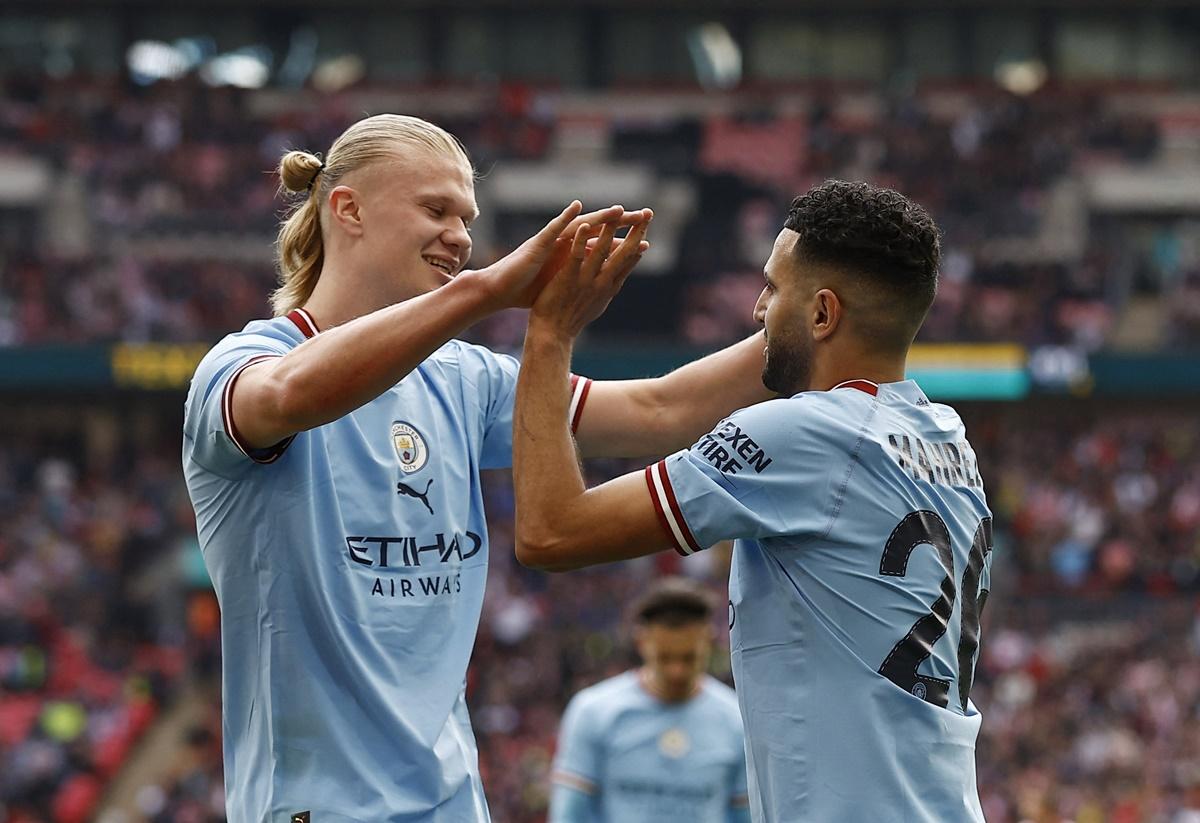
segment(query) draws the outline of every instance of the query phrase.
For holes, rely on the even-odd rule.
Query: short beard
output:
[[[762,382],[767,389],[786,398],[809,389],[812,368],[810,354],[802,345],[784,344],[781,340],[768,344],[768,351],[762,372]]]

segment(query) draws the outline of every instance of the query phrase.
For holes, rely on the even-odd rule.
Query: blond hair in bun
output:
[[[294,150],[283,155],[278,170],[282,189],[300,197],[282,220],[276,244],[276,257],[279,285],[271,297],[273,311],[278,317],[304,304],[311,295],[319,278],[324,259],[324,249],[321,228],[321,208],[329,193],[345,175],[373,162],[404,156],[417,149],[461,162],[469,170],[472,164],[460,142],[440,127],[419,118],[404,115],[382,114],[366,118],[351,125],[332,145],[324,161],[312,153]]]

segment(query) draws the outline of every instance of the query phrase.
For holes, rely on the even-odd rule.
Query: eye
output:
[[[441,207],[434,205],[427,204],[425,207],[428,212],[435,218],[439,218],[443,216],[446,211]]]

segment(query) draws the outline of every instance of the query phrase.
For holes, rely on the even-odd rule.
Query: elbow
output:
[[[277,429],[293,432],[303,431],[314,427],[313,393],[310,386],[304,385],[297,375],[293,373],[285,375],[273,375],[265,388],[266,408],[266,416]]]
[[[531,535],[519,527],[515,542],[515,554],[519,563],[527,568],[543,572],[554,573],[569,571],[580,567],[585,564],[571,561],[569,553],[564,545],[552,538]]]

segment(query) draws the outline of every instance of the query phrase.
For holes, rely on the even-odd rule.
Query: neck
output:
[[[345,271],[326,261],[315,288],[303,307],[313,315],[322,329],[328,329],[365,315],[392,304],[375,290],[347,275]]]
[[[692,682],[686,692],[678,695],[670,693],[656,680],[651,669],[647,666],[643,666],[638,672],[639,680],[644,690],[656,699],[666,703],[680,703],[685,702],[695,696],[699,690],[700,684],[699,678]]]
[[[809,386],[810,390],[828,390],[844,382],[852,380],[865,380],[878,384],[901,381],[905,379],[906,365],[906,353],[901,355],[888,355],[856,353],[852,356],[835,357],[823,362],[815,362]]]

